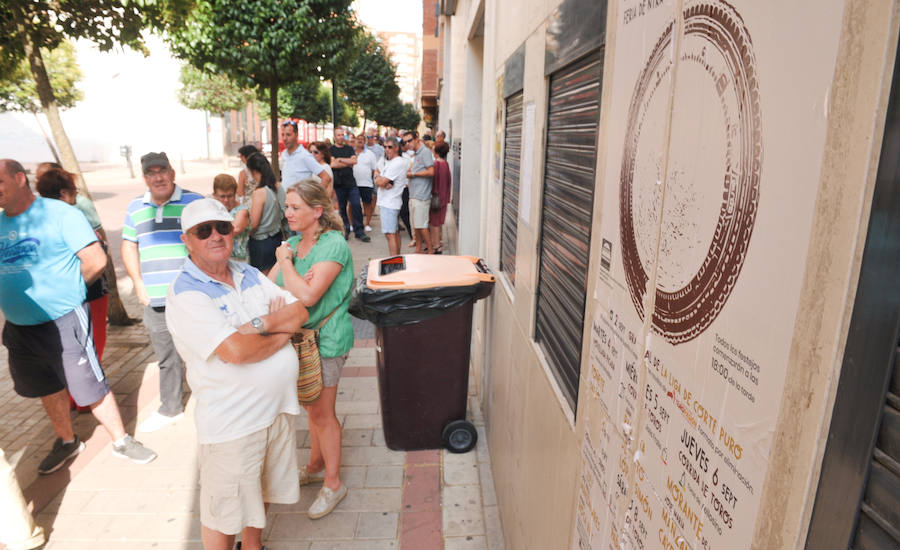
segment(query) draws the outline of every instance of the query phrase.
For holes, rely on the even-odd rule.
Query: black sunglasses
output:
[[[402,141],[404,144],[408,144],[412,142],[413,140],[414,139],[410,139],[406,140],[402,140]]]
[[[231,234],[233,230],[233,225],[231,222],[223,221],[216,221],[214,222],[208,222],[195,226],[193,233],[199,240],[206,240],[211,236],[213,228],[215,228],[216,232],[222,236],[226,236]]]
[[[396,145],[385,145],[384,148],[387,149],[392,149],[396,148]]]

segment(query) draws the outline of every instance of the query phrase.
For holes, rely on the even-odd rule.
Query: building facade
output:
[[[417,33],[409,32],[384,31],[377,32],[396,67],[397,83],[400,88],[399,98],[406,103],[414,104],[418,96],[420,79],[421,62],[419,57],[422,50],[422,40]]]
[[[900,77],[896,64],[900,7],[889,1],[625,0],[619,3],[584,0],[442,0],[438,23],[443,51],[438,118],[453,146],[459,253],[484,257],[499,275],[493,297],[477,304],[472,341],[472,372],[483,408],[505,541],[515,550],[570,548],[897,548],[900,541],[900,374],[895,371],[900,305],[895,277],[900,240],[897,156],[900,148]]]

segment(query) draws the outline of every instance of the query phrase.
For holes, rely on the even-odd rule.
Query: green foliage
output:
[[[278,87],[306,78],[322,76],[328,78],[354,59],[344,45],[359,32],[348,0],[197,0],[185,24],[169,33],[168,40],[175,55],[202,69],[224,73],[239,83],[263,87]]]
[[[141,34],[142,29],[149,27],[160,29],[180,24],[191,5],[191,0],[3,0],[0,4],[0,75],[15,67],[25,56],[25,42],[33,43],[38,47],[53,50],[66,39],[84,38],[96,43],[102,51],[107,51],[118,45],[126,46],[140,51],[146,51]]]
[[[284,89],[291,107],[291,111],[283,115],[304,120],[315,123],[328,123],[331,119],[331,88],[320,82],[303,80],[289,85]],[[359,122],[356,112],[345,96],[338,93],[338,111],[339,125],[357,126]],[[280,90],[279,97],[282,95]]]
[[[416,129],[420,122],[421,118],[417,110],[412,104],[406,103],[401,103],[398,99],[389,105],[377,120],[380,125],[403,129]]]
[[[305,79],[291,84],[284,89],[290,106],[289,116],[316,123],[329,121],[331,117],[331,93],[330,88],[326,88],[318,79]]]
[[[397,127],[412,130],[416,129],[419,126],[421,119],[419,112],[412,104],[406,103],[402,104],[400,119]]]
[[[75,85],[83,76],[77,61],[75,49],[70,41],[62,41],[54,50],[43,50],[42,55],[52,88],[60,109],[72,108],[84,95]],[[11,71],[0,74],[0,111],[18,111],[36,113],[42,111],[36,85],[27,60],[22,58]]]
[[[389,58],[382,45],[373,36],[369,35],[362,45],[363,50],[350,69],[346,77],[341,83],[341,87],[346,93],[351,104],[365,112],[366,116],[380,122],[386,117],[390,118],[392,110],[399,102],[398,97],[400,90],[396,82],[396,68]]]
[[[180,79],[183,86],[177,93],[178,100],[189,109],[203,110],[216,114],[222,114],[228,111],[242,109],[257,97],[253,91],[240,88],[225,75],[216,73],[205,73],[189,65],[184,65],[181,70]]]

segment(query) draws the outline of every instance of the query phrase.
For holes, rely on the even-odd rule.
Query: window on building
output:
[[[538,280],[535,331],[535,341],[543,351],[564,395],[575,412],[578,395],[592,220],[603,61],[603,48],[596,52],[557,71],[550,76],[540,239],[539,250],[540,262]]]
[[[519,201],[519,187],[523,121],[523,95],[521,91],[507,98],[505,110],[506,115],[504,145],[502,207],[500,239],[500,271],[506,274],[511,283],[515,284],[517,228]]]

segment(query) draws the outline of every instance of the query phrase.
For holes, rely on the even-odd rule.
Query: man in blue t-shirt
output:
[[[113,454],[140,464],[151,462],[157,455],[125,432],[117,404],[108,384],[94,349],[89,309],[85,303],[86,287],[101,275],[106,265],[106,255],[83,214],[63,201],[35,197],[21,164],[11,159],[0,159],[0,276],[0,308],[6,318],[2,339],[9,352],[9,367],[15,390],[22,397],[40,397],[58,437],[50,453],[39,465],[38,473],[45,474],[55,471],[83,449],[84,445],[74,433],[69,411],[69,393],[78,406],[88,406],[113,439]]]

